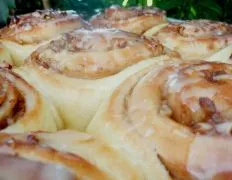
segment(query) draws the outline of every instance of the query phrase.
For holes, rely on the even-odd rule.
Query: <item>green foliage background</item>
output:
[[[225,21],[231,23],[232,21],[232,0],[153,0],[153,5],[163,9],[167,11],[168,16],[179,19],[198,19],[202,18],[216,20]],[[84,17],[88,18],[107,7],[113,4],[117,4],[122,5],[123,0],[50,0],[50,4],[52,8],[67,9],[71,9],[75,10]],[[41,0],[0,0],[0,23],[6,23],[8,17],[10,13],[10,9],[15,9],[15,14],[21,14],[33,11],[37,9],[43,9],[43,4]],[[139,5],[143,6],[147,6],[147,0],[128,0],[127,6],[135,6]]]

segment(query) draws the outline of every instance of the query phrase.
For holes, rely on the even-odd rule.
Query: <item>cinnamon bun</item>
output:
[[[46,43],[50,40],[55,38],[59,35],[68,31],[79,28],[84,26],[86,27],[89,25],[82,18],[72,11],[59,11],[53,10],[47,9],[49,10],[38,10],[32,13],[27,14],[19,16],[13,17],[9,25],[1,29],[0,30],[0,42],[2,42],[4,46],[6,46],[11,55],[16,66],[22,65],[24,61],[30,54],[34,50],[41,45]]]
[[[104,13],[103,14],[99,14],[93,17],[90,21],[90,22],[93,26],[103,28],[103,27],[110,28],[115,28],[126,31],[134,33],[141,34],[145,32],[147,30],[155,26],[166,23],[166,12],[157,8],[144,8],[138,7],[124,8],[116,6],[112,6],[112,7],[105,9]]]
[[[1,64],[0,67],[0,130],[7,132],[25,132],[41,130],[52,131],[56,131],[63,126],[62,122],[52,104],[47,100],[29,84],[17,74],[12,71],[10,65],[5,64]]]
[[[109,93],[113,89],[124,79],[135,72],[140,70],[153,64],[158,60],[167,58],[167,56],[163,55],[164,51],[162,46],[156,41],[152,41],[140,38],[138,35],[116,30],[103,29],[87,30],[81,29],[63,35],[60,39],[50,42],[49,44],[39,48],[28,58],[27,63],[22,67],[15,70],[32,84],[39,89],[42,94],[52,99],[58,110],[65,121],[66,128],[71,128],[84,130],[86,126],[95,113],[101,102]]]
[[[56,179],[61,180],[112,180],[127,179],[129,180],[142,179],[142,175],[139,171],[137,172],[133,166],[133,164],[129,164],[124,157],[101,140],[96,138],[91,135],[74,131],[65,130],[55,133],[44,133],[12,134],[8,134],[0,133],[0,177],[4,178],[4,180],[21,179],[30,180],[34,179],[39,180],[52,180]]]
[[[177,51],[181,55],[183,59],[191,60],[202,59],[214,61],[219,61],[228,62],[232,53],[232,25],[221,22],[212,21],[208,20],[194,20],[190,21],[171,23],[163,27],[157,31],[154,31],[154,33],[150,32],[146,35],[157,37],[164,46],[169,48],[169,49]]]
[[[128,156],[137,160],[146,171],[147,169],[156,163],[157,166],[153,168],[154,174],[151,179],[158,179],[161,171],[160,164],[164,165],[166,169],[170,174],[171,178],[183,180],[194,179],[230,179],[232,176],[232,136],[231,108],[232,96],[231,92],[232,84],[232,65],[223,63],[195,61],[186,63],[180,62],[176,62],[157,64],[145,72],[140,72],[124,81],[109,97],[101,106],[86,130],[104,139],[109,143],[113,144],[115,148],[122,151]]]

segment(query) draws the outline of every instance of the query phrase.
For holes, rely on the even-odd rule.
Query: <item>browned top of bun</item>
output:
[[[171,23],[165,27],[161,29],[158,33],[154,33],[153,36],[157,37],[164,46],[177,51],[181,55],[183,59],[192,60],[205,58],[209,57],[214,53],[226,47],[232,43],[232,25],[226,23],[208,20],[193,20],[191,21],[179,22],[175,23]]]
[[[61,51],[65,49],[71,52],[82,52],[80,51],[89,52],[108,51],[125,48],[129,46],[132,46],[138,43],[142,43],[145,41],[135,34],[124,32],[119,30],[105,29],[98,29],[92,30],[80,29],[82,30],[73,31],[69,33],[64,34],[59,40],[55,40],[51,43],[49,44],[49,48],[53,49],[53,51]]]
[[[77,28],[89,25],[84,20],[73,11],[60,11],[48,9],[49,10],[38,10],[32,13],[27,14],[18,16],[12,18],[9,25],[0,30],[0,39],[5,39],[16,42],[20,44],[38,43],[42,41],[47,40],[57,35],[71,30]]]
[[[109,8],[105,9],[104,13],[95,16],[90,20],[91,24],[97,27],[117,28],[123,30],[130,32],[140,34],[144,32],[155,25],[165,21],[166,19],[166,12],[157,8],[147,8],[135,7],[125,8],[116,6],[112,6]]]
[[[125,8],[117,6],[112,6],[106,9],[105,8],[104,14],[100,14],[95,17],[95,18],[97,17],[100,19],[117,20],[127,20],[125,19],[141,16],[163,16],[166,14],[165,11],[157,8],[149,8],[135,7]]]
[[[144,39],[135,34],[118,30],[106,29],[98,29],[92,30],[81,29],[64,34],[58,39],[53,41],[46,45],[39,48],[33,53],[29,59],[33,62],[46,68],[69,76],[83,78],[101,78],[115,74],[121,71],[125,68],[145,59],[162,54],[163,52],[163,47],[157,41]]]
[[[230,34],[232,33],[232,25],[222,22],[213,21],[209,20],[205,20],[201,19],[203,20],[197,20],[187,21],[180,23],[174,23],[169,25],[161,31],[168,32],[177,32],[183,36],[188,37],[188,36],[199,37],[215,36],[219,36],[223,35]]]

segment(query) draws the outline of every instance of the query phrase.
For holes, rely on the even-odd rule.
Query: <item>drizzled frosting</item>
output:
[[[230,106],[232,102],[232,97],[229,89],[232,89],[232,66],[227,64],[213,63],[213,64],[205,62],[206,63],[195,64],[188,66],[179,67],[175,68],[170,68],[170,71],[162,72],[164,73],[168,73],[166,77],[168,79],[163,87],[165,88],[163,96],[166,100],[166,102],[171,109],[171,117],[176,121],[192,128],[197,132],[202,133],[217,133],[226,135],[231,135],[229,130],[225,128],[223,133],[223,124],[227,124],[226,127],[228,127],[228,123],[230,124],[231,115]],[[162,76],[166,75],[161,72]]]

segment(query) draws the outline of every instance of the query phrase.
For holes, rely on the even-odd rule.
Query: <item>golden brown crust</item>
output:
[[[93,25],[97,27],[115,28],[130,32],[141,34],[152,27],[161,23],[164,23],[166,20],[165,12],[157,8],[142,8],[138,7],[124,8],[116,6],[112,6],[111,8],[105,9],[104,14],[100,14],[93,17],[90,22]]]
[[[103,29],[87,30],[81,29],[64,34],[61,38],[53,41],[48,44],[37,49],[31,56],[28,61],[28,63],[32,63],[37,66],[41,66],[44,68],[72,77],[90,79],[98,79],[113,75],[118,73],[127,67],[132,65],[142,60],[155,56],[161,55],[163,52],[163,47],[157,41],[153,40],[142,39],[138,35],[117,30]]]
[[[51,39],[60,34],[78,28],[85,26],[87,27],[88,25],[84,20],[73,11],[59,11],[53,10],[47,9],[49,10],[38,10],[32,13],[19,16],[13,17],[9,25],[4,28],[0,30],[0,39],[12,41],[22,45],[29,44],[35,44]]]
[[[99,112],[91,122],[87,130],[88,132],[95,133],[106,139],[113,144],[116,142],[114,137],[108,134],[110,132],[117,136],[123,137],[122,143],[131,143],[131,138],[137,135],[140,142],[144,149],[156,149],[156,153],[149,154],[150,158],[157,153],[159,158],[164,164],[172,176],[177,179],[212,179],[219,176],[226,180],[231,174],[231,134],[231,113],[232,95],[230,91],[232,83],[231,79],[232,75],[232,66],[228,64],[196,61],[198,62],[185,63],[181,62],[166,63],[154,66],[149,72],[141,75],[135,75],[124,82],[111,96],[107,101],[99,110]],[[136,144],[130,148],[138,147]],[[110,138],[114,138],[111,142]]]
[[[158,33],[153,35],[157,37],[163,45],[167,47],[180,53],[184,59],[199,59],[208,57],[231,44],[232,44],[232,26],[229,24],[207,20],[191,20],[193,21],[188,21],[177,23],[172,23],[165,27],[161,29]]]

